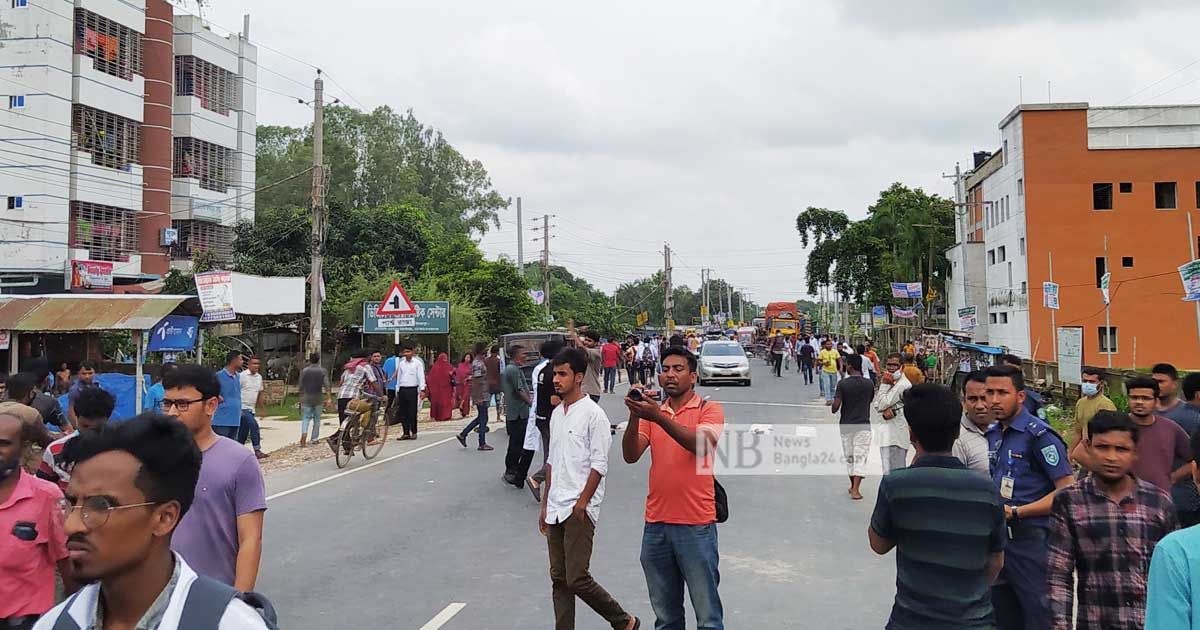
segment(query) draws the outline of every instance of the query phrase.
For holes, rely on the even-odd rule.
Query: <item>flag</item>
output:
[[[1107,305],[1110,303],[1110,295],[1109,291],[1111,275],[1110,271],[1103,274],[1101,281],[1101,290],[1104,304]]]

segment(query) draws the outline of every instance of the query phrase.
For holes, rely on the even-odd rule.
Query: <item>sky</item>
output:
[[[855,219],[894,181],[952,198],[955,162],[969,168],[972,151],[997,148],[999,121],[1020,102],[1084,102],[1097,105],[1200,102],[1200,47],[1193,36],[1200,5],[1152,0],[1014,0],[998,2],[859,0],[852,2],[805,0],[590,2],[447,0],[432,2],[368,0],[212,0],[207,15],[217,28],[239,26],[243,12],[252,15],[251,37],[260,47],[259,123],[303,125],[312,113],[291,97],[310,96],[315,64],[327,74],[326,92],[356,107],[411,109],[423,123],[436,127],[464,154],[485,164],[500,195],[522,199],[527,229],[551,213],[550,258],[605,291],[661,269],[664,242],[673,249],[674,283],[697,287],[702,266],[743,289],[757,302],[805,298],[804,255],[795,228],[795,215],[810,206],[842,210]],[[488,257],[518,257],[515,203],[480,241]],[[542,233],[524,230],[525,261],[539,259]]]

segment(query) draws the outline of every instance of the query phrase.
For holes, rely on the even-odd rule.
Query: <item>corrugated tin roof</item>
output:
[[[21,296],[0,296],[0,329],[21,332],[73,332],[115,330],[149,330],[190,296],[110,295],[66,295]]]

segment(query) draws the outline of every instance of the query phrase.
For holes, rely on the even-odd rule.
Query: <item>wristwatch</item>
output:
[[[1012,519],[1014,522],[1020,519],[1017,506],[1011,506]]]

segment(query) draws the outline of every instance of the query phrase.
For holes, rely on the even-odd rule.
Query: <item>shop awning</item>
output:
[[[54,295],[20,296],[8,295],[0,296],[0,330],[57,333],[115,330],[148,330],[193,296],[179,295],[127,295],[59,294]]]
[[[985,345],[958,341],[952,338],[947,338],[946,341],[956,347],[973,350],[990,355],[998,355],[1004,353],[1004,349],[999,347]]]

